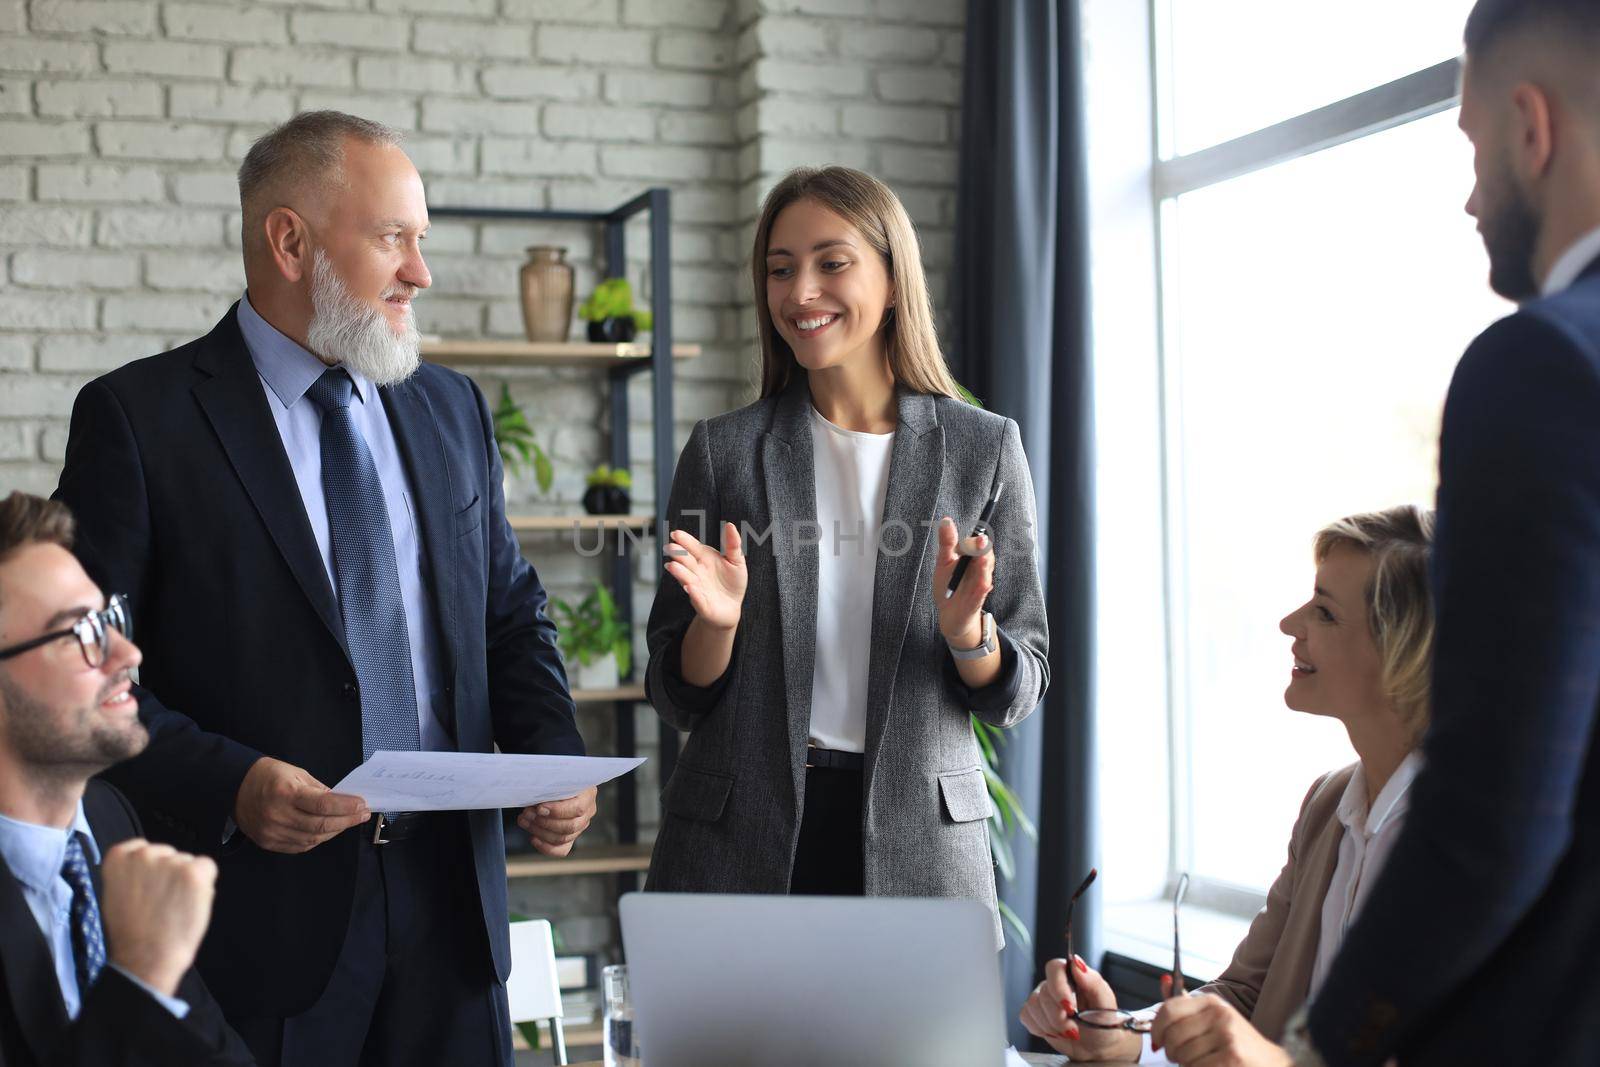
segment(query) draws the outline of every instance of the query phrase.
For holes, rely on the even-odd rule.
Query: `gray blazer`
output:
[[[955,400],[901,391],[873,595],[864,779],[865,888],[869,895],[969,897],[995,908],[995,884],[986,821],[992,812],[968,711],[1000,727],[1018,723],[1040,702],[1048,683],[1046,614],[1036,560],[1034,491],[1015,422]],[[688,686],[679,675],[679,648],[694,611],[677,582],[663,579],[648,621],[647,695],[662,718],[688,735],[674,773],[662,792],[663,815],[646,887],[653,890],[758,893],[787,893],[801,820],[817,626],[818,549],[815,540],[816,505],[808,382],[802,373],[785,392],[696,425],[679,461],[669,503],[670,524],[713,544],[723,520],[742,528],[749,582],[730,668],[711,689]],[[939,518],[948,514],[967,532],[998,479],[1006,484],[991,523],[996,554],[995,585],[987,604],[1000,632],[1003,668],[997,682],[976,691],[963,686],[940,633],[931,587]]]

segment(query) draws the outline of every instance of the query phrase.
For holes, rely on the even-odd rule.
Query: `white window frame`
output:
[[[1166,777],[1155,801],[1129,796],[1130,770],[1142,762],[1149,775],[1137,779],[1144,790],[1161,767],[1158,760],[1101,752],[1101,838],[1136,824],[1156,861],[1132,873],[1104,908],[1106,949],[1167,966],[1170,960],[1170,898],[1179,872],[1191,865],[1194,833],[1188,822],[1190,716],[1184,602],[1183,461],[1173,353],[1176,325],[1165,313],[1164,245],[1176,197],[1448,110],[1458,104],[1461,61],[1455,58],[1225,142],[1183,155],[1171,155],[1170,0],[1082,0],[1090,218],[1090,280],[1096,386],[1098,641],[1101,667],[1095,697],[1097,721],[1134,717],[1148,753],[1165,747]],[[1225,965],[1249,920],[1265,902],[1264,891],[1192,876],[1185,911],[1185,956],[1197,976],[1210,977]],[[1110,668],[1161,647],[1162,668],[1142,683],[1157,708],[1131,707]],[[1147,609],[1149,625],[1132,624],[1125,600]],[[1128,528],[1150,526],[1159,534],[1129,545]],[[1129,580],[1129,565],[1141,565],[1149,578]],[[1126,485],[1158,487],[1131,496]]]

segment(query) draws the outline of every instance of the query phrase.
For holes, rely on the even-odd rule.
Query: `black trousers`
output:
[[[353,831],[363,834],[354,903],[344,945],[325,993],[311,1009],[294,1017],[229,1019],[263,1067],[439,1067],[447,1064],[512,1066],[509,1013],[504,986],[497,980],[484,931],[466,823],[457,812],[430,816],[415,836],[380,846],[370,844],[371,823]]]
[[[864,895],[864,856],[862,832],[863,806],[863,775],[861,771],[813,767],[807,769],[804,809],[790,887],[791,895],[814,895],[859,896]]]

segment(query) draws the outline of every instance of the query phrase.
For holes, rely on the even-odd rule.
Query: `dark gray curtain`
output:
[[[991,409],[1017,420],[1034,478],[1040,519],[1039,543],[1050,621],[1052,682],[1042,707],[1008,736],[1002,771],[1037,822],[1041,836],[1036,849],[1018,836],[1015,877],[1001,887],[1002,897],[1034,932],[1033,949],[1010,943],[1001,959],[1007,1002],[1013,1013],[1041,975],[1044,961],[1061,955],[1067,897],[1097,860],[1094,766],[1093,679],[1093,440],[1080,35],[1078,0],[968,0],[961,151],[952,291],[951,363],[957,378]],[[1075,950],[1092,964],[1099,965],[1098,892],[1090,890],[1074,915]],[[1012,1041],[1026,1049],[1028,1035],[1012,1017]]]

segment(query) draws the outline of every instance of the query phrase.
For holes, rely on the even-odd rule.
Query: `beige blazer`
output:
[[[1320,937],[1322,907],[1335,869],[1344,828],[1337,816],[1338,805],[1358,763],[1322,776],[1308,791],[1292,833],[1287,861],[1269,891],[1266,905],[1256,916],[1223,975],[1199,990],[1222,997],[1239,1010],[1268,1039],[1280,1042],[1287,1019],[1306,1001]]]

